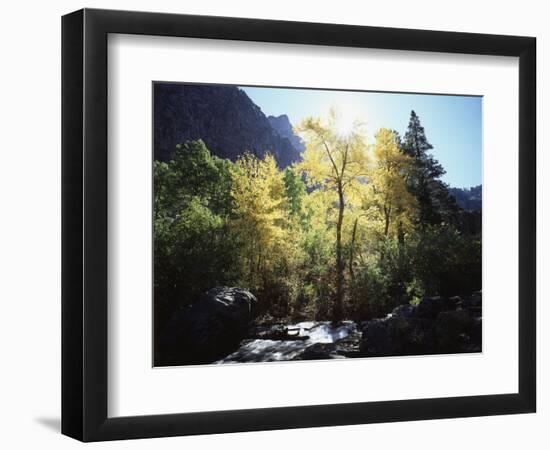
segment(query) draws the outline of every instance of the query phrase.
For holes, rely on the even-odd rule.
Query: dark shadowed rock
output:
[[[474,316],[479,317],[481,316],[482,306],[482,297],[480,291],[473,294],[469,297],[462,298],[461,302],[462,308],[468,310],[469,313]]]
[[[469,330],[470,342],[475,350],[472,351],[481,351],[482,333],[482,317],[473,317],[471,321]]]
[[[390,356],[423,354],[433,352],[432,324],[430,320],[414,318],[412,317],[408,318],[396,316],[392,316],[384,319],[378,319],[365,323],[361,342],[361,352],[366,356]]]
[[[250,292],[244,289],[233,287],[218,287],[208,291],[195,303],[190,307],[176,314],[169,322],[161,338],[160,352],[158,365],[176,365],[195,364],[211,362],[232,352],[238,347],[239,343],[247,334],[250,323],[253,317],[253,307],[257,300]]]
[[[362,339],[360,348],[361,352],[366,356],[391,355],[394,348],[390,328],[389,319],[374,319],[364,323],[362,330]]]
[[[481,294],[476,294],[471,298],[467,298],[466,303],[470,308],[463,308],[464,302],[460,297],[445,298],[441,297],[431,297],[425,298],[416,306],[406,304],[398,306],[385,318],[368,321],[363,324],[360,351],[362,356],[385,356],[475,352],[481,351]]]
[[[336,353],[336,345],[333,343],[316,343],[312,345],[305,348],[304,351],[294,358],[294,360],[310,360],[329,359],[333,359],[344,358]]]
[[[188,141],[202,139],[214,156],[234,160],[248,151],[262,158],[266,153],[272,153],[280,167],[285,167],[302,158],[300,152],[288,138],[274,130],[270,122],[261,110],[247,95],[244,91],[235,86],[182,84],[183,83],[154,83],[154,160],[169,161],[177,145]]]
[[[408,304],[403,304],[398,306],[392,311],[391,315],[394,316],[399,317],[410,318],[414,316],[415,315],[415,311],[416,309],[414,305]]]
[[[416,308],[416,316],[420,318],[429,319],[435,319],[440,312],[449,310],[456,309],[460,300],[460,297],[454,297],[448,298],[436,296],[437,297],[424,297],[421,301]]]
[[[402,349],[404,338],[410,327],[410,323],[405,318],[396,316],[383,319],[375,319],[368,322],[364,325],[361,346],[361,352],[368,356],[387,356],[400,354]]]
[[[445,353],[459,352],[470,343],[470,337],[469,333],[472,325],[470,317],[467,311],[461,309],[454,311],[444,311],[439,314],[434,324],[434,336],[438,350]]]

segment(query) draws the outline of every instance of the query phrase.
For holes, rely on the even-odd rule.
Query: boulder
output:
[[[336,348],[336,352],[337,354],[347,358],[361,357],[360,346],[362,334],[360,331],[355,331],[344,338],[343,338],[335,342]]]
[[[460,297],[454,297],[448,298],[436,296],[434,297],[424,297],[416,307],[416,316],[420,318],[427,319],[435,319],[439,313],[443,311],[447,311],[456,309],[460,301]]]
[[[160,338],[159,354],[156,362],[160,365],[179,365],[208,363],[224,357],[236,350],[241,340],[246,337],[249,326],[253,318],[253,308],[257,301],[255,297],[248,290],[235,287],[216,287],[202,295],[200,299],[191,306],[177,313],[168,323]]]
[[[405,337],[410,330],[410,324],[408,320],[403,317],[396,316],[382,319],[375,319],[368,322],[364,325],[362,332],[362,337],[360,349],[363,354],[370,356],[386,356],[397,355],[401,353],[403,346],[403,342]]]
[[[400,305],[393,309],[391,316],[402,317],[407,318],[411,318],[415,315],[415,311],[416,309],[414,305],[407,303],[408,304],[404,304]]]
[[[368,322],[363,329],[363,334],[361,342],[361,352],[367,356],[391,356],[425,354],[434,352],[433,343],[433,333],[431,320],[412,317],[408,318],[402,317],[390,317]]]
[[[361,356],[387,356],[475,352],[481,351],[481,323],[481,295],[475,295],[467,299],[468,308],[463,308],[463,300],[459,297],[444,298],[440,297],[426,297],[416,306],[406,304],[398,306],[386,318],[371,320],[363,323],[360,350]]]
[[[434,324],[434,336],[436,345],[439,352],[446,353],[459,353],[463,352],[470,342],[470,335],[471,319],[467,311],[460,309],[453,311],[444,311],[439,314]]]
[[[333,343],[316,343],[312,345],[307,347],[299,354],[293,359],[296,360],[308,360],[331,359],[337,359],[344,358],[336,353],[336,345]]]
[[[470,347],[471,351],[481,352],[482,348],[482,318],[477,316],[471,318],[468,334],[470,338]]]
[[[469,297],[464,297],[461,302],[462,308],[467,310],[472,316],[480,317],[482,312],[482,300],[481,291],[480,291],[473,294]]]

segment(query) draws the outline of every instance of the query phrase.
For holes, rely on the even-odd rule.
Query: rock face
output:
[[[237,349],[241,340],[246,337],[250,323],[253,318],[253,309],[257,300],[250,292],[244,289],[233,287],[218,287],[208,291],[193,305],[177,314],[170,320],[164,332],[161,336],[161,354],[157,355],[156,365],[176,365],[199,364],[212,362],[229,354]]]
[[[481,351],[481,291],[469,297],[462,298],[458,297],[445,298],[441,297],[426,297],[416,306],[408,304],[398,306],[385,318],[368,321],[363,324],[360,351],[363,356],[387,356],[454,353],[477,352]]]
[[[305,145],[301,138],[294,134],[293,128],[287,115],[284,114],[277,117],[275,116],[268,116],[267,118],[270,124],[275,131],[282,137],[287,138],[296,150],[301,153],[305,150]]]
[[[234,160],[247,151],[261,157],[269,152],[274,156],[279,166],[283,168],[300,159],[300,152],[288,138],[298,138],[292,134],[275,131],[262,111],[242,90],[235,86],[205,85],[197,85],[177,83],[154,83],[154,158],[163,162],[170,159],[177,144],[190,140],[202,139],[213,155]]]

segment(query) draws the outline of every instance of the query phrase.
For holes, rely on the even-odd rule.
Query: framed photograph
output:
[[[536,106],[536,38],[231,18],[84,9],[62,17],[62,288],[62,433],[83,441],[93,441],[536,412],[535,168]]]

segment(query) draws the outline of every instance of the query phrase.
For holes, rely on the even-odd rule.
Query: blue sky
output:
[[[443,177],[444,181],[454,187],[470,187],[482,183],[482,98],[469,96],[338,91],[278,88],[250,87],[241,87],[254,102],[267,115],[276,115],[287,114],[292,124],[296,125],[306,116],[326,116],[331,106],[336,106],[344,117],[357,117],[366,121],[369,140],[372,144],[374,135],[378,129],[383,127],[397,130],[403,136],[406,131],[411,110],[415,111],[424,127],[428,140],[433,146],[432,154],[443,166],[447,172]]]

